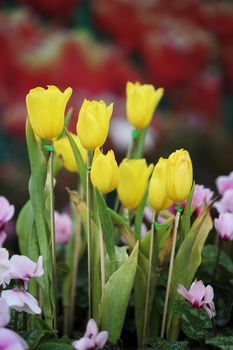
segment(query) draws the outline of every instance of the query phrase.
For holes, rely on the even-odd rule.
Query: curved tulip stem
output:
[[[147,279],[146,291],[145,304],[144,316],[143,333],[143,340],[146,336],[148,326],[149,310],[149,305],[150,289],[151,275],[152,265],[153,251],[154,243],[154,239],[155,227],[154,222],[156,218],[156,213],[154,210],[153,215],[151,229],[150,245],[149,256],[149,263]]]
[[[50,176],[49,180],[50,198],[50,224],[51,242],[52,264],[52,274],[53,284],[52,288],[53,288],[54,313],[54,317],[53,321],[54,329],[55,331],[57,328],[57,283],[56,262],[56,255],[55,236],[55,232],[54,211],[54,194],[53,173],[53,162],[54,154],[53,147],[53,143],[51,140],[51,143],[49,151],[50,152],[49,159],[49,172]]]
[[[177,210],[175,220],[174,230],[173,237],[171,252],[170,259],[169,268],[167,285],[166,290],[165,301],[164,305],[162,321],[161,332],[160,337],[163,338],[164,338],[165,330],[167,315],[168,304],[170,291],[171,285],[172,274],[174,261],[175,251],[177,236],[178,228],[181,212],[181,210]]]
[[[101,292],[103,298],[105,283],[105,269],[104,252],[104,246],[103,235],[102,228],[100,220],[99,221],[99,246],[100,260],[100,264],[101,282]]]
[[[86,189],[86,193],[87,213],[87,244],[88,264],[88,307],[89,305],[88,318],[90,319],[92,316],[92,312],[91,293],[91,289],[92,291],[91,284],[91,203],[90,182],[90,170],[91,156],[90,152],[88,152],[87,163],[87,174]]]

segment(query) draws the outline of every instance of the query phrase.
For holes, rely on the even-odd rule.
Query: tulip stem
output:
[[[88,307],[89,305],[88,313],[89,320],[92,316],[92,312],[91,293],[91,244],[91,203],[90,184],[90,160],[91,156],[90,152],[88,152],[87,163],[87,179],[86,192],[87,212],[87,244],[88,264]]]
[[[179,207],[177,208],[176,206],[177,211],[176,212],[175,222],[174,229],[172,245],[170,259],[169,267],[168,278],[166,289],[165,301],[164,305],[162,321],[161,332],[160,337],[163,338],[164,338],[165,330],[167,315],[168,304],[170,291],[171,285],[172,276],[174,260],[176,243],[177,237],[178,227],[181,214],[181,211]]]
[[[104,252],[104,247],[103,234],[100,219],[99,221],[99,247],[100,259],[100,263],[101,281],[101,292],[103,298],[105,283],[105,269]]]
[[[52,275],[53,289],[54,317],[53,322],[54,330],[58,329],[57,328],[57,282],[56,261],[56,253],[55,236],[55,232],[54,211],[54,194],[53,173],[53,165],[54,153],[53,146],[53,142],[52,140],[50,145],[49,152],[49,170],[50,176],[49,180],[50,180],[49,184],[50,192],[50,220],[51,238],[51,242],[52,264]]]
[[[147,279],[146,291],[145,304],[144,316],[143,333],[143,339],[146,337],[147,333],[148,324],[149,314],[149,307],[150,287],[151,277],[152,263],[153,255],[154,239],[155,227],[154,222],[156,219],[156,212],[154,209],[153,214],[151,229],[150,243],[149,258],[149,263]]]

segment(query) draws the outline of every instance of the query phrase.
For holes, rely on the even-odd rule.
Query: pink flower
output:
[[[70,216],[64,213],[62,214],[55,212],[55,234],[56,242],[59,244],[67,244],[69,240],[71,235],[72,223]]]
[[[214,206],[218,211],[220,213],[229,212],[233,213],[233,189],[229,189],[225,191],[221,200],[216,202],[214,205]]]
[[[183,285],[178,284],[177,292],[187,300],[188,300],[191,305],[196,308],[201,308],[205,310],[210,318],[212,318],[216,315],[215,306],[213,300],[214,295],[213,290],[213,289],[209,284],[205,287],[202,281],[201,280],[199,281],[195,281],[194,280],[188,292],[186,289]]]
[[[17,255],[13,255],[10,259],[10,275],[11,279],[20,279],[24,281],[25,282],[25,286],[27,289],[27,282],[28,282],[30,278],[36,277],[40,277],[44,274],[43,265],[43,260],[42,256],[39,257],[37,263],[34,262],[26,256]]]
[[[13,288],[15,289],[10,290],[6,290],[2,292],[2,296],[6,301],[8,305],[8,306],[20,312],[24,311],[30,314],[39,314],[41,313],[41,309],[38,304],[37,300],[30,294],[23,289]]]
[[[0,248],[0,286],[2,285],[4,289],[6,285],[10,283],[10,269],[9,256],[9,252],[4,248]]]
[[[98,329],[96,323],[93,319],[90,319],[87,324],[86,331],[83,337],[77,341],[75,341],[71,344],[76,348],[74,349],[83,350],[87,350],[91,349],[102,348],[105,344],[107,340],[108,336],[108,332],[104,331],[98,332]]]
[[[7,236],[5,231],[4,230],[5,224],[13,217],[15,209],[13,205],[10,205],[9,201],[4,197],[2,196],[0,196],[0,246],[1,248]]]
[[[233,213],[221,213],[219,217],[219,218],[214,219],[214,225],[217,232],[220,240],[233,240]]]
[[[195,210],[196,215],[200,215],[200,214],[202,211],[204,204],[208,204],[210,203],[214,193],[208,188],[206,188],[202,185],[200,185],[196,184],[195,187],[193,195],[191,207],[196,209]]]
[[[229,189],[233,189],[233,171],[227,176],[219,176],[216,180],[216,184],[219,194],[222,195]]]
[[[26,342],[16,333],[8,329],[4,328],[0,328],[0,349],[3,350],[23,350],[28,349],[28,346]]]
[[[8,305],[5,299],[4,298],[0,298],[0,328],[3,327],[4,327],[9,323],[10,319],[10,317]]]

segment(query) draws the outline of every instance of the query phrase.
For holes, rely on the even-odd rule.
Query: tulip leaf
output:
[[[113,210],[109,208],[108,209],[108,210],[111,216],[112,221],[115,225],[120,227],[122,234],[127,241],[130,246],[130,247],[134,247],[136,243],[136,240],[135,235],[131,229],[131,228],[125,219],[126,218],[124,218]]]
[[[49,326],[52,324],[53,314],[53,302],[51,283],[51,257],[48,240],[47,232],[45,215],[44,196],[44,190],[47,173],[47,163],[44,158],[44,155],[40,148],[40,146],[37,142],[35,138],[34,133],[28,120],[27,122],[26,135],[28,151],[30,163],[31,171],[31,175],[29,183],[29,190],[35,223],[37,234],[39,249],[40,253],[43,257],[43,261],[44,273],[43,279],[45,288],[43,291],[43,299],[44,301],[42,306],[45,319]],[[51,291],[51,295],[49,295],[48,291]]]
[[[193,183],[193,185],[186,203],[183,213],[181,217],[180,223],[180,227],[182,232],[182,237],[185,237],[189,231],[190,229],[191,221],[192,209],[191,207],[193,195],[195,187],[195,183]]]
[[[116,260],[115,250],[114,237],[114,229],[109,211],[106,202],[103,197],[102,193],[96,188],[95,188],[98,206],[98,211],[101,224],[103,232],[103,235],[107,253],[108,253],[110,260],[114,263]]]
[[[122,329],[129,300],[135,276],[137,266],[138,256],[138,249],[139,247],[137,242],[131,254],[121,267],[113,273],[106,284],[104,289],[104,293],[102,297],[100,306],[101,318],[101,328],[108,331],[109,338],[108,336],[109,341],[115,343],[120,336]]]
[[[81,154],[70,132],[65,128],[65,132],[67,137],[68,137],[72,150],[74,155],[80,176],[81,183],[83,187],[83,188],[85,192],[86,186],[86,171],[87,173],[86,167],[84,164]]]
[[[16,224],[16,233],[17,233],[20,250],[21,255],[27,255],[28,251],[28,237],[32,229],[33,224],[34,220],[34,217],[32,205],[30,200],[28,200],[22,208],[18,216]]]
[[[186,236],[181,244],[177,254],[174,261],[170,299],[168,314],[168,327],[167,331],[170,339],[176,340],[179,330],[179,323],[175,318],[173,312],[173,307],[174,303],[179,297],[177,292],[177,288],[178,284],[182,284],[188,289],[195,276],[197,270],[201,263],[202,257],[202,250],[209,233],[213,226],[212,220],[209,211],[209,207],[207,207],[202,213],[194,222],[189,232]]]

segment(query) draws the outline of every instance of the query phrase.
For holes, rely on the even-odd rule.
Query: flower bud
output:
[[[167,166],[167,192],[170,199],[176,203],[180,203],[184,200],[188,198],[192,186],[193,180],[193,176],[192,163],[189,154],[186,150],[180,149],[170,155],[168,159]]]
[[[139,129],[147,127],[151,121],[154,111],[163,95],[165,89],[161,88],[155,89],[153,85],[146,84],[142,85],[137,82],[135,84],[128,82],[126,86],[126,94],[127,98],[126,103],[127,116],[129,121],[135,128]]]
[[[150,180],[149,187],[149,200],[151,207],[157,211],[158,211],[164,210],[168,208],[173,204],[172,200],[168,197],[166,189],[167,175],[167,164],[168,160],[166,159],[160,158],[153,171],[152,176]]]
[[[123,205],[125,207],[129,209],[133,209],[137,207],[140,203],[145,192],[147,185],[148,179],[153,169],[153,165],[147,166],[145,159],[124,159],[121,163],[119,167],[119,181],[117,190],[119,198]]]
[[[70,87],[66,89],[63,93],[55,86],[50,85],[46,90],[40,86],[30,90],[26,97],[27,110],[30,122],[33,130],[36,135],[44,139],[48,140],[52,140],[59,136],[63,130],[64,124],[64,118],[65,108],[68,101],[72,93],[72,89]]]
[[[119,172],[117,162],[116,162],[114,153],[111,149],[105,156],[98,147],[95,151],[94,156],[92,163],[90,176],[93,186],[98,188],[102,193],[107,193],[113,191],[118,186]]]
[[[83,146],[89,150],[94,150],[98,147],[101,147],[104,143],[107,137],[109,126],[109,124],[113,109],[113,103],[107,106],[104,101],[89,101],[85,99],[80,110],[77,125],[77,133]]]
[[[74,156],[73,151],[67,136],[65,136],[57,140],[54,141],[54,145],[56,154],[58,155],[62,162],[64,167],[69,171],[72,172],[77,172],[78,170],[76,161]],[[86,164],[87,160],[87,152],[85,148],[82,145],[77,135],[70,133],[80,152],[84,163]]]

